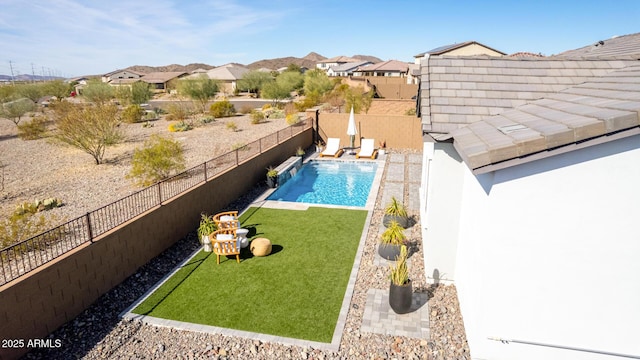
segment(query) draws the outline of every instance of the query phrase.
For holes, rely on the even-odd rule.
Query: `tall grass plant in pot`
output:
[[[391,200],[384,209],[383,224],[385,227],[389,227],[392,221],[398,222],[402,228],[408,228],[409,220],[406,209],[402,203],[395,197],[392,197]]]
[[[400,255],[401,249],[405,244],[406,240],[406,236],[404,233],[404,228],[400,226],[399,222],[391,221],[389,227],[382,233],[378,250],[379,255],[385,259],[393,261]]]
[[[393,311],[399,314],[403,314],[410,311],[412,303],[412,284],[409,275],[407,260],[407,247],[403,245],[399,255],[396,259],[395,264],[390,265],[390,279],[389,304]]]

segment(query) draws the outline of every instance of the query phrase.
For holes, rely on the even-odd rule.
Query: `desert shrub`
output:
[[[251,111],[251,124],[258,124],[262,122],[265,118],[265,116],[263,112],[255,109]]]
[[[194,113],[193,107],[187,104],[172,102],[167,108],[167,113],[166,120],[171,121],[178,120],[176,121],[181,121],[185,120]]]
[[[407,110],[406,110],[404,114],[404,115],[411,116],[416,115],[416,110],[415,108],[411,108]]]
[[[234,132],[238,130],[238,128],[235,122],[231,121],[230,121],[226,123],[226,128]]]
[[[270,119],[284,119],[285,117],[285,112],[279,109],[270,109],[265,111],[265,116],[269,118]]]
[[[217,118],[222,117],[227,117],[235,115],[236,111],[234,106],[227,100],[220,101],[213,103],[210,107],[209,113],[213,116]]]
[[[46,126],[47,118],[44,116],[37,116],[33,118],[32,117],[31,121],[17,125],[18,131],[18,136],[23,140],[31,140],[38,139],[43,137],[46,131]]]
[[[178,121],[180,122],[175,122],[170,124],[168,128],[169,132],[182,132],[187,131],[192,129],[191,125],[184,121]]]
[[[240,108],[239,112],[242,114],[251,114],[254,109],[254,108],[248,105],[244,105]]]
[[[317,105],[317,100],[311,97],[306,97],[300,101],[294,102],[294,105],[297,111],[304,111]]]
[[[271,107],[271,104],[264,104],[262,107],[263,112],[265,110],[271,109],[272,105]]]
[[[136,149],[133,154],[131,171],[127,175],[128,178],[135,179],[137,184],[143,186],[147,186],[169,177],[173,174],[184,170],[185,166],[185,159],[183,153],[183,148],[179,142],[157,135],[152,135],[144,144],[142,149]]]
[[[127,107],[123,110],[122,115],[122,120],[127,123],[136,123],[142,121],[143,117],[147,112],[139,105],[135,104]]]
[[[159,115],[159,114],[154,111],[145,111],[145,113],[142,118],[142,120],[151,120],[158,119]]]
[[[20,241],[28,239],[41,233],[48,230],[50,226],[43,215],[36,216],[30,213],[26,213],[22,215],[14,214],[7,219],[0,221],[0,248],[4,248]]]
[[[26,203],[19,205],[13,213],[7,218],[0,221],[0,249],[18,242],[29,239],[52,228],[54,223],[59,223],[63,220],[56,216],[51,214],[46,217],[42,215],[34,215],[38,212],[63,205],[61,201],[55,198],[52,198],[41,201],[37,200],[32,203]]]
[[[21,215],[28,214],[26,213],[34,214],[38,212],[43,211],[49,210],[63,205],[62,201],[56,198],[48,198],[43,200],[36,200],[33,202],[26,202],[18,206],[14,212],[14,214]]]
[[[289,125],[294,125],[298,123],[299,123],[300,120],[298,115],[296,114],[290,114],[286,116],[286,123]]]
[[[215,117],[211,116],[207,116],[200,118],[200,122],[203,124],[207,124],[215,121]]]

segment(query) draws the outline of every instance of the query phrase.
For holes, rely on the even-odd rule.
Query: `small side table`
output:
[[[250,230],[241,228],[236,230],[236,235],[238,238],[239,243],[240,241],[241,248],[245,248],[247,247],[249,243],[247,237],[249,231]]]

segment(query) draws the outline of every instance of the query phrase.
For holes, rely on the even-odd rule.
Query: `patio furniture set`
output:
[[[318,155],[321,157],[339,157],[344,153],[344,148],[340,147],[340,138],[327,138],[326,148]],[[374,146],[374,139],[365,139],[367,138],[361,140],[361,144],[360,151],[354,155],[358,158],[368,158],[375,159],[377,155],[378,150]]]
[[[238,263],[240,262],[240,257],[241,249],[249,246],[248,231],[250,230],[242,228],[238,217],[238,211],[229,211],[216,214],[212,217],[218,229],[212,233],[209,238],[212,243],[212,250],[216,255],[217,264],[220,264],[220,256],[235,256]],[[265,256],[271,254],[271,242],[265,238],[252,239],[250,249],[254,256]]]

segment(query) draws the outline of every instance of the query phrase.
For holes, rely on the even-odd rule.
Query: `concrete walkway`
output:
[[[367,298],[361,327],[361,331],[394,336],[404,336],[425,339],[429,339],[429,314],[427,301],[429,297],[424,293],[414,293],[412,307],[409,313],[400,315],[395,313],[389,306],[388,295],[388,290],[368,289]],[[422,159],[420,154],[388,154],[387,167],[382,179],[382,192],[380,209],[394,197],[406,204],[409,211],[413,213],[419,213],[419,190],[422,165]],[[373,264],[375,266],[388,267],[391,262],[375,254]],[[384,233],[385,228],[381,223],[378,229],[378,234]],[[408,265],[411,266],[411,261],[421,261],[421,259],[408,258]]]

